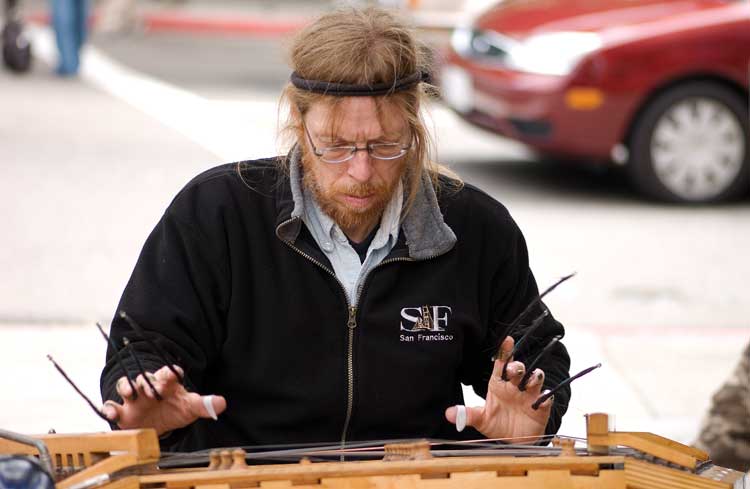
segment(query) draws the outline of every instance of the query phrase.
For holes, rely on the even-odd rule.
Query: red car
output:
[[[470,25],[456,29],[438,77],[445,102],[467,120],[486,129],[523,142],[543,153],[625,165],[638,188],[647,194],[663,200],[694,203],[722,201],[744,195],[750,187],[750,149],[748,145],[748,95],[750,60],[750,2],[741,0],[507,0],[480,14]]]

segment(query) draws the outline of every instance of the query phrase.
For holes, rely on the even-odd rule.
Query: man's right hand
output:
[[[164,366],[154,373],[147,373],[152,384],[162,398],[158,400],[141,374],[134,382],[137,392],[136,399],[133,399],[133,391],[126,377],[121,377],[116,384],[117,392],[123,400],[123,404],[119,404],[111,400],[105,401],[101,412],[112,422],[117,424],[121,429],[154,428],[159,436],[188,425],[200,418],[214,418],[212,414],[218,415],[226,409],[226,400],[221,396],[204,396],[186,390],[177,377],[168,367]],[[210,412],[205,403],[209,403],[213,408],[214,413]],[[183,373],[179,367],[175,366],[179,373]]]

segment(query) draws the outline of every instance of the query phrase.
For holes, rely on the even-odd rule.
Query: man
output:
[[[181,371],[172,372],[121,316],[114,319],[111,333],[117,345],[126,336],[149,374],[130,385],[111,350],[101,380],[105,416],[121,428],[153,426],[171,449],[187,450],[218,446],[421,437],[479,437],[522,437],[527,442],[557,431],[570,395],[568,388],[533,408],[542,391],[566,379],[570,361],[562,344],[554,344],[529,374],[524,366],[563,329],[540,303],[523,320],[545,319],[511,360],[514,338],[507,336],[509,323],[538,296],[523,237],[505,208],[482,192],[459,181],[429,159],[427,132],[419,111],[426,98],[424,51],[411,33],[388,12],[372,9],[339,11],[322,17],[299,34],[290,51],[294,71],[282,97],[290,109],[285,131],[294,143],[288,156],[221,166],[196,177],[178,194],[147,241],[118,307],[142,325],[146,336],[168,350],[186,372],[185,387],[180,383]],[[464,409],[461,383],[469,384],[488,401],[483,408]],[[517,339],[527,325],[514,332]]]

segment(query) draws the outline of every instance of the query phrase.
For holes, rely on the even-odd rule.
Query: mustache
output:
[[[366,197],[372,195],[381,195],[387,192],[386,184],[374,184],[370,182],[359,184],[337,186],[336,190],[337,192],[356,197]]]

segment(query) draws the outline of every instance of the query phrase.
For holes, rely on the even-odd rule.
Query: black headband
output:
[[[392,82],[373,84],[358,84],[336,83],[323,81],[303,79],[296,71],[292,73],[290,78],[293,85],[299,89],[321,94],[335,96],[372,96],[385,95],[408,89],[420,82],[429,80],[429,74],[424,72],[416,72],[404,78],[397,79]]]

